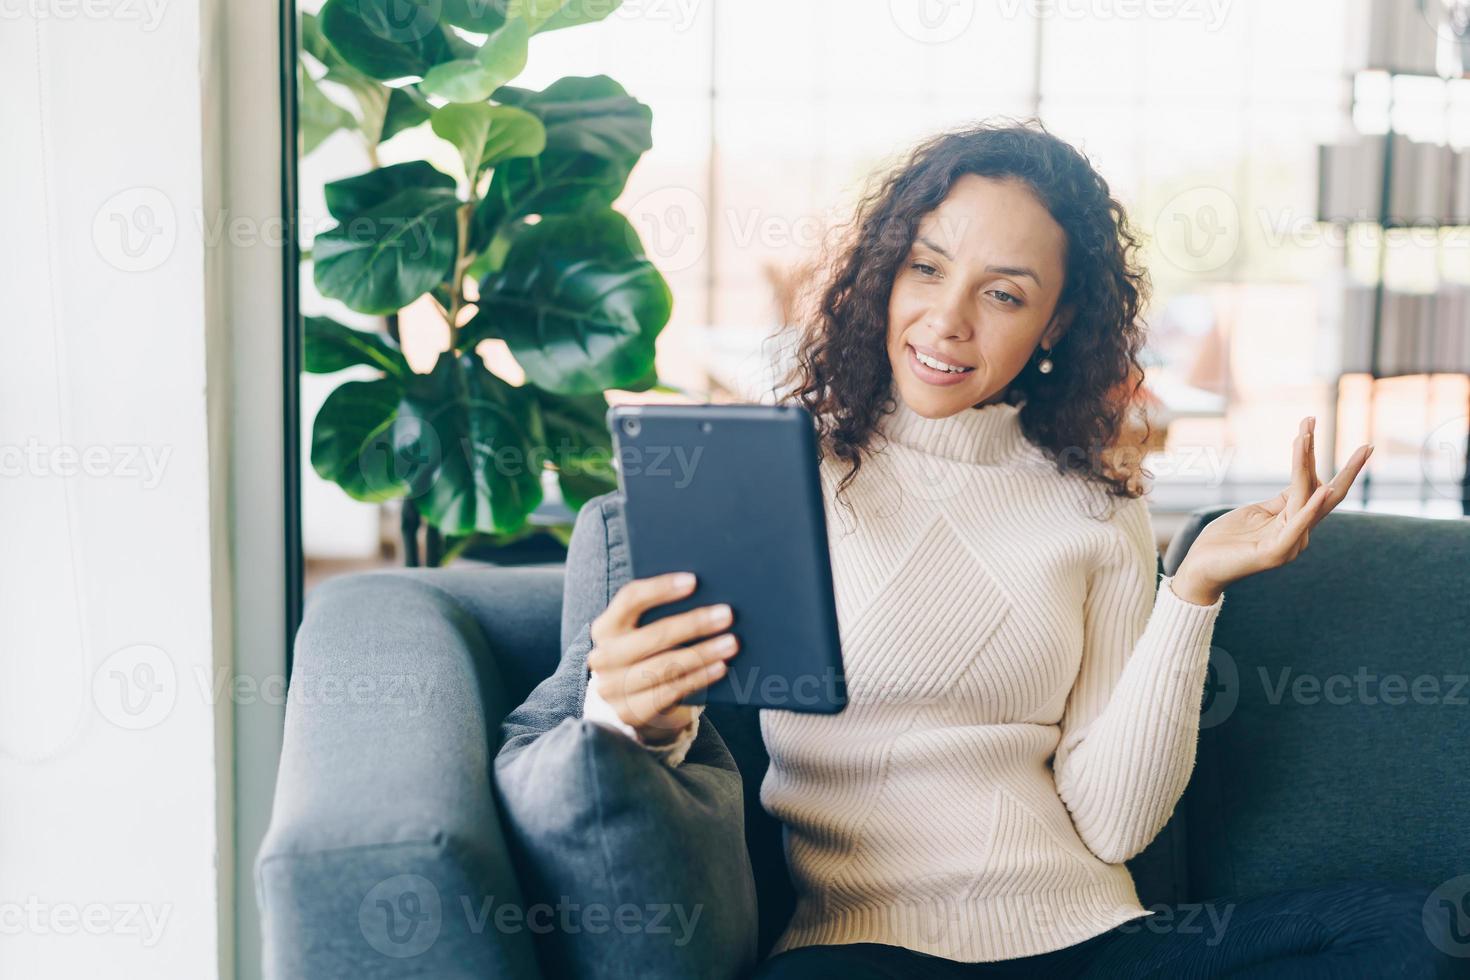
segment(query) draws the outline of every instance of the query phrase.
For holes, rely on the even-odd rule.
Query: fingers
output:
[[[651,607],[673,601],[691,594],[696,584],[696,579],[690,572],[661,575],[630,581],[619,589],[600,618],[609,634],[631,631],[637,624],[639,617]],[[597,640],[595,633],[592,639]]]
[[[727,668],[723,659],[697,667],[681,675],[663,677],[650,686],[631,693],[605,689],[609,687],[617,688],[616,682],[609,684],[608,679],[598,675],[598,692],[618,713],[625,723],[641,728],[654,726],[658,721],[657,727],[682,727],[666,717],[689,695],[706,687],[723,676]]]
[[[1293,443],[1293,461],[1284,514],[1289,520],[1305,505],[1317,486],[1312,445],[1312,429],[1314,421],[1309,415],[1300,422],[1297,436]]]
[[[605,636],[601,643],[594,635],[594,649],[587,660],[590,668],[596,670],[625,667],[635,664],[663,651],[670,650],[687,642],[713,633],[729,625],[733,619],[731,608],[725,603],[685,611],[656,621],[645,626]]]
[[[1341,470],[1325,485],[1329,490],[1330,504],[1327,509],[1331,510],[1346,497],[1349,490],[1374,450],[1372,444],[1364,444],[1356,450]]]
[[[730,633],[711,636],[733,623],[733,610],[725,603],[680,612],[638,627],[638,620],[650,609],[688,596],[694,587],[693,576],[686,579],[677,573],[634,580],[619,589],[605,611],[592,622],[593,647],[586,659],[600,694],[624,722],[643,730],[677,731],[688,724],[692,713],[681,702],[691,694],[706,687],[726,673],[726,661],[738,651],[738,640]]]
[[[696,710],[694,706],[680,704],[653,717],[641,727],[648,729],[656,729],[662,734],[674,734],[688,727],[694,719]]]
[[[1315,439],[1315,416],[1309,416],[1307,420],[1306,459],[1306,468],[1311,490],[1315,491],[1321,484],[1318,474],[1317,463],[1315,453],[1316,444]]]
[[[1288,519],[1279,540],[1281,549],[1287,553],[1305,546],[1308,540],[1308,532],[1342,501],[1372,452],[1372,444],[1366,444],[1357,448],[1346,464],[1331,481],[1325,484],[1319,484],[1307,500],[1304,506]]]
[[[689,647],[683,647],[655,655],[630,666],[624,671],[614,671],[614,675],[622,678],[620,696],[628,697],[656,688],[669,681],[678,679],[733,657],[738,650],[738,641],[733,634],[725,633]]]
[[[1276,549],[1283,556],[1293,553],[1299,546],[1305,544],[1304,539],[1307,533],[1330,508],[1326,503],[1329,498],[1329,492],[1327,486],[1319,486],[1307,499],[1304,505],[1293,515],[1289,518],[1276,544]]]

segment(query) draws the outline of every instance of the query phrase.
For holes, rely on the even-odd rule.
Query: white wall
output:
[[[0,6],[0,114],[6,132],[0,163],[0,279],[5,357],[0,357],[0,616],[0,977],[201,977],[234,976],[236,862],[247,868],[254,844],[235,849],[235,716],[229,696],[235,629],[279,639],[279,469],[258,471],[230,450],[241,432],[257,433],[253,453],[279,452],[279,277],[270,282],[268,245],[205,247],[261,153],[275,155],[274,33],[257,56],[237,48],[213,0],[91,1]],[[233,331],[271,329],[243,351],[275,348],[274,412],[240,421],[229,370],[240,354]],[[240,594],[260,601],[234,614],[238,555],[230,546],[243,530],[266,539],[239,542],[252,564]],[[261,231],[275,206],[274,195],[258,193],[230,215]],[[241,766],[251,787],[274,767],[269,738]],[[266,640],[243,668],[260,681],[281,653]],[[231,110],[266,134],[267,146],[238,156],[252,132],[232,126]],[[226,79],[254,61],[263,81],[253,94]],[[266,494],[264,518],[252,500],[231,501],[231,478],[246,492]],[[240,713],[257,726],[277,709],[242,702]],[[254,268],[241,282],[257,293],[231,289],[231,275]]]

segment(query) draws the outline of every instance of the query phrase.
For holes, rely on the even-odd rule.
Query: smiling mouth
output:
[[[910,344],[910,348],[917,360],[929,368],[951,374],[963,374],[973,371],[974,367],[968,367],[952,364],[922,352]]]

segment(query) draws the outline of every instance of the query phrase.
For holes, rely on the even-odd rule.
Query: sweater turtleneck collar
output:
[[[1007,458],[1023,446],[1025,439],[1020,422],[1020,406],[1000,402],[979,407],[968,407],[953,415],[937,419],[929,419],[910,409],[895,387],[891,392],[897,408],[880,418],[877,429],[891,442],[936,456],[976,463],[995,463]]]

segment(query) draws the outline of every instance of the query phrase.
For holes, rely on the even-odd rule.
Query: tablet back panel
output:
[[[619,479],[624,498],[633,578],[643,578],[676,571],[693,571],[698,577],[697,589],[687,598],[650,610],[641,623],[701,606],[727,601],[734,611],[733,632],[741,643],[726,675],[688,703],[718,702],[819,713],[840,712],[846,699],[813,417],[799,406],[729,405],[640,405],[612,407],[607,415],[617,452]]]

